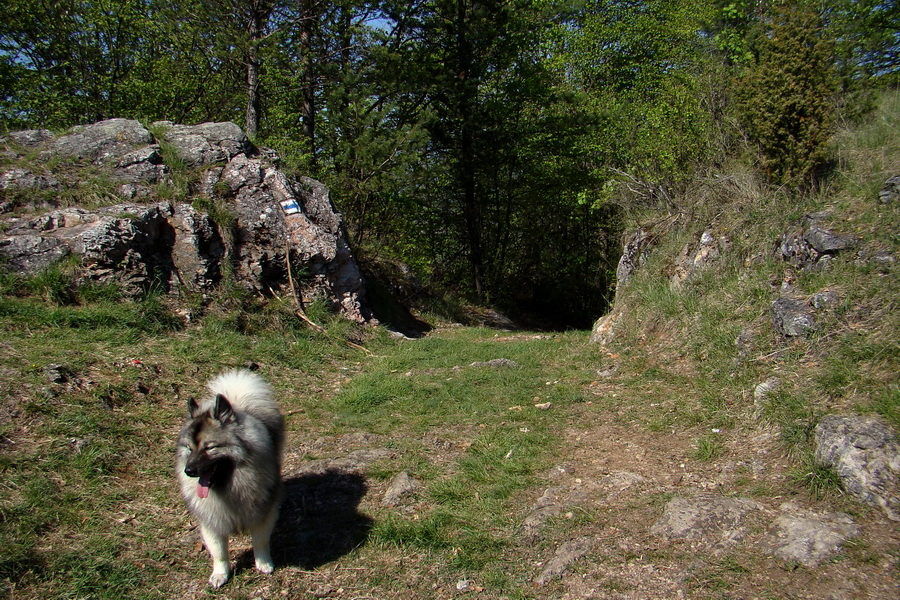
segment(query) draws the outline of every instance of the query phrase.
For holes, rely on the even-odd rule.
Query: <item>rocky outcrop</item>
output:
[[[847,491],[865,503],[878,507],[892,520],[900,522],[900,445],[893,430],[874,417],[828,415],[821,420],[815,430],[816,449],[815,456],[818,463],[835,468]]]
[[[856,246],[858,241],[850,236],[837,234],[824,226],[823,222],[827,215],[823,213],[816,213],[805,216],[803,227],[799,231],[783,234],[778,242],[776,253],[782,260],[789,263],[793,266],[806,271],[817,271],[826,268],[837,255]]]
[[[220,279],[219,265],[225,253],[222,239],[210,218],[185,204],[175,205],[165,202],[152,205],[121,204],[94,210],[67,208],[32,217],[10,219],[8,229],[0,240],[0,252],[15,270],[33,274],[70,255],[78,256],[84,269],[84,278],[98,282],[119,284],[126,294],[134,296],[142,293],[155,282],[160,282],[173,291],[181,285],[197,291],[210,291]]]
[[[205,123],[193,127],[158,121],[151,126],[157,137],[135,120],[114,119],[73,129],[59,137],[45,130],[13,132],[0,140],[8,156],[26,162],[26,151],[65,165],[64,174],[33,171],[23,165],[0,169],[0,188],[12,194],[41,189],[50,211],[41,213],[10,201],[0,203],[7,216],[0,240],[0,255],[15,270],[33,274],[67,256],[77,255],[89,280],[119,283],[127,293],[139,294],[155,283],[174,294],[183,289],[205,292],[213,290],[227,270],[240,284],[260,294],[283,293],[292,278],[304,302],[320,297],[351,320],[365,321],[370,318],[364,299],[364,282],[347,241],[340,219],[323,184],[307,177],[291,177],[279,169],[277,153],[255,149],[238,126],[232,123]],[[108,205],[98,209],[54,208],[56,189],[76,197],[89,173],[112,183]],[[191,202],[162,200],[174,170],[196,169],[196,184],[188,190]],[[216,207],[215,218],[202,207]]]
[[[654,238],[650,229],[640,228],[636,232],[629,236],[624,245],[623,252],[619,260],[616,272],[617,285],[622,285],[629,279],[634,272],[644,261],[645,255],[652,245]]]
[[[689,280],[723,255],[731,245],[726,236],[716,236],[710,229],[702,233],[697,242],[686,244],[675,260],[674,271],[670,278],[670,284],[674,287],[678,287]]]
[[[900,201],[900,175],[894,175],[886,180],[879,193],[879,201],[883,204],[892,204]]]
[[[247,155],[254,153],[254,148],[240,127],[233,123],[206,123],[194,126],[187,126],[165,121],[159,121],[152,124],[153,129],[161,131],[160,137],[175,150],[178,157],[189,167],[196,167],[214,164],[223,164],[241,154]]]
[[[772,302],[772,319],[774,330],[786,337],[800,337],[809,335],[817,330],[817,326],[812,311],[808,305],[800,300],[788,297],[781,297]]]
[[[146,128],[137,121],[124,119],[111,119],[89,125],[74,127],[67,134],[44,141],[40,158],[47,159],[61,157],[97,163],[107,162],[154,143],[154,138]]]
[[[815,272],[826,270],[832,262],[860,245],[855,237],[836,233],[824,225],[829,213],[806,214],[799,229],[781,235],[776,242],[775,258],[788,264],[788,269]],[[615,301],[609,313],[599,318],[594,324],[590,341],[602,345],[612,344],[628,310],[620,298],[620,291],[644,261],[648,253],[666,232],[666,227],[660,227],[661,231],[640,228],[626,239],[617,270],[617,291]],[[824,290],[805,300],[794,297],[792,287],[786,284],[782,289],[783,295],[773,302],[771,309],[773,327],[777,333],[788,338],[808,336],[818,330],[814,312],[833,308],[839,300],[834,293]],[[731,251],[732,243],[728,236],[716,232],[716,228],[707,228],[698,237],[684,245],[679,253],[670,260],[668,282],[671,289],[676,290],[689,283]],[[894,262],[893,254],[884,250],[865,250],[855,253],[857,260],[885,269]],[[889,179],[885,189],[893,189]]]

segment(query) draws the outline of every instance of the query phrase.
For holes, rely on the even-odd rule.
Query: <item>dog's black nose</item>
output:
[[[196,467],[192,465],[187,465],[184,470],[184,473],[189,477],[197,477],[200,475],[199,474]]]

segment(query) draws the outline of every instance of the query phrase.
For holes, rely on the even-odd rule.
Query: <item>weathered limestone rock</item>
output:
[[[603,346],[611,344],[615,337],[623,317],[624,311],[621,306],[614,306],[613,310],[596,321],[592,329],[590,340],[591,343],[599,344]]]
[[[60,156],[94,162],[106,162],[124,155],[154,142],[153,135],[136,120],[118,119],[112,119],[88,125],[73,127],[67,135],[50,140],[42,153],[42,157]]]
[[[900,445],[893,430],[877,418],[858,416],[844,417],[836,415],[828,415],[821,420],[815,430],[816,449],[815,456],[818,463],[833,467],[841,478],[847,491],[865,503],[881,508],[891,520],[900,521]]]
[[[143,182],[151,184],[163,180],[169,172],[169,168],[164,165],[159,146],[154,144],[125,154],[118,158],[115,164],[114,177],[127,182]]]
[[[703,232],[697,243],[687,244],[676,258],[674,268],[674,272],[670,278],[670,284],[674,287],[678,287],[697,273],[719,258],[729,245],[728,239],[723,236],[716,238],[710,230]]]
[[[879,201],[883,204],[891,204],[900,201],[900,175],[896,175],[887,179],[879,193]]]
[[[5,138],[7,137],[16,144],[25,147],[34,147],[45,141],[55,137],[51,130],[45,129],[37,130],[24,130],[11,132],[4,138],[0,138],[0,142],[5,141]]]
[[[55,178],[42,175],[37,175],[27,169],[15,168],[10,170],[0,173],[0,190],[13,189],[41,189],[58,188],[60,184]]]
[[[90,279],[120,283],[134,295],[154,282],[163,284],[173,293],[182,287],[207,292],[219,282],[223,260],[233,261],[236,281],[263,295],[282,292],[292,277],[304,301],[321,298],[349,318],[361,322],[371,319],[364,302],[364,282],[348,244],[340,219],[323,184],[307,177],[291,178],[278,169],[275,151],[255,149],[238,126],[232,123],[208,123],[192,126],[161,122],[153,124],[162,139],[188,167],[204,167],[194,193],[207,196],[219,205],[218,215],[231,212],[232,217],[219,224],[187,203],[124,203],[90,211],[76,207],[56,210],[38,217],[30,216],[9,219],[0,238],[0,253],[12,268],[33,274],[68,255],[79,255]],[[73,129],[59,138],[44,130],[12,133],[0,140],[14,154],[17,147],[28,145],[41,150],[40,157],[62,156],[99,165],[105,175],[123,184],[113,193],[125,200],[153,196],[154,185],[166,182],[171,174],[158,142],[137,120],[113,119]],[[30,187],[40,188],[84,185],[68,171],[63,184],[49,175],[37,175],[24,168],[11,168],[0,175],[0,189]],[[0,211],[13,210],[15,202],[9,202]]]
[[[651,528],[652,534],[672,539],[682,539],[712,547],[716,550],[724,549],[743,539],[746,533],[745,520],[747,513],[762,510],[762,505],[752,500],[745,498],[707,497],[695,497],[693,498],[675,498],[668,503],[662,516]]]
[[[812,312],[806,303],[799,300],[787,297],[780,297],[772,303],[772,318],[775,329],[781,334],[788,337],[798,337],[808,335],[815,331],[817,327]]]
[[[153,278],[174,288],[179,282],[193,289],[206,291],[217,282],[219,261],[224,254],[222,242],[208,217],[198,213],[188,205],[172,206],[166,202],[153,205],[121,204],[93,211],[74,207],[54,211],[36,218],[14,219],[5,239],[0,239],[0,255],[4,255],[14,269],[28,273],[36,273],[71,253],[80,256],[86,277],[95,281],[120,283],[126,294],[136,295],[146,290]]]
[[[194,167],[218,163],[223,163],[240,154],[249,154],[253,152],[253,147],[240,127],[233,123],[205,123],[193,126],[187,126],[165,121],[153,122],[153,127],[162,129],[161,137],[174,148],[180,158],[190,167]]]
[[[394,506],[400,503],[407,497],[414,493],[421,485],[418,481],[411,477],[408,472],[403,471],[392,479],[382,500],[381,505],[385,507]]]
[[[806,225],[801,231],[782,235],[779,241],[776,253],[783,260],[798,268],[809,271],[815,271],[823,269],[839,254],[856,246],[857,242],[853,237],[838,235],[820,224],[826,214],[818,213],[806,216]]]
[[[628,280],[636,269],[643,263],[645,254],[652,244],[653,237],[648,229],[641,228],[631,235],[626,242],[617,267],[616,276],[617,285],[621,286]]]
[[[843,513],[817,513],[797,507],[791,503],[785,503],[780,507],[781,513],[775,520],[767,537],[761,546],[785,561],[799,563],[811,568],[817,566],[840,549],[841,545],[849,539],[858,535],[859,529],[850,517]]]

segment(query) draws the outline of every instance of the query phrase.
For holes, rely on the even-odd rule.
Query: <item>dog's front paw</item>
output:
[[[256,558],[255,565],[258,571],[264,574],[271,574],[274,570],[274,566],[273,562],[271,558]]]
[[[210,587],[215,588],[219,588],[223,586],[228,581],[229,577],[229,572],[214,572],[210,575],[209,582]]]

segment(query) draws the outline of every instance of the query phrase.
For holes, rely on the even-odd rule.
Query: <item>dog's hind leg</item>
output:
[[[213,564],[213,570],[209,580],[209,585],[214,588],[218,588],[225,584],[228,580],[230,575],[229,550],[228,537],[219,534],[201,525],[201,533],[207,549],[211,556]]]
[[[279,510],[278,504],[275,504],[263,520],[250,529],[255,560],[256,569],[263,573],[268,574],[274,572],[274,564],[270,552],[270,538],[276,522]]]

